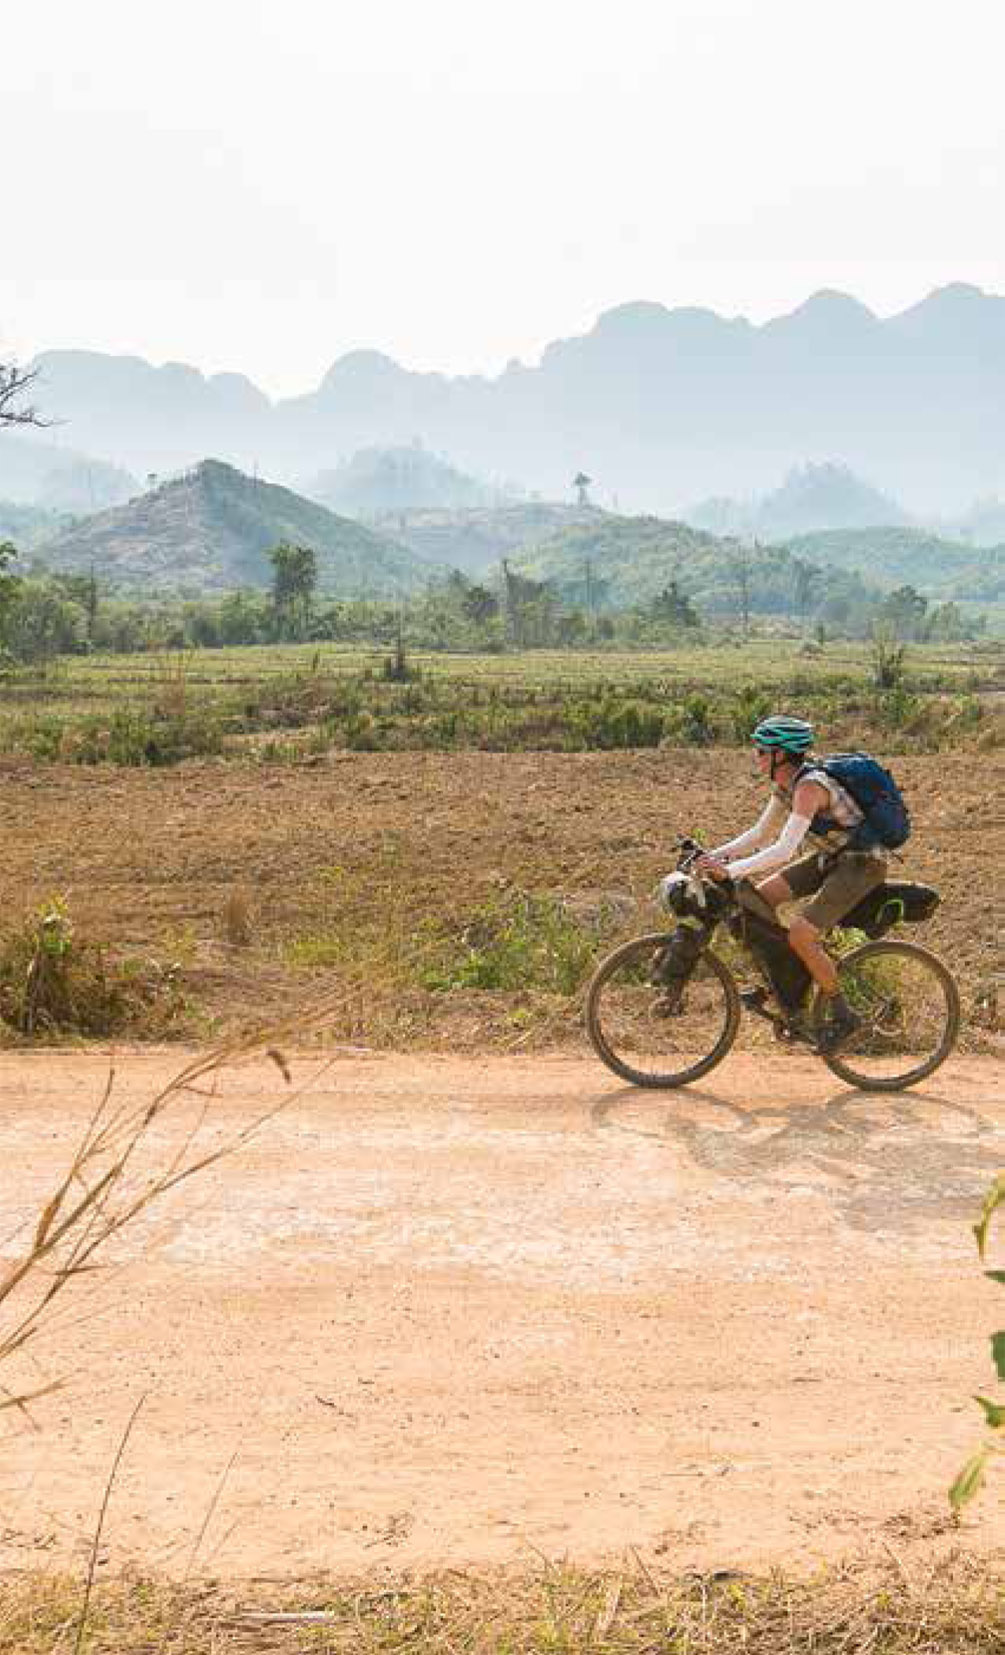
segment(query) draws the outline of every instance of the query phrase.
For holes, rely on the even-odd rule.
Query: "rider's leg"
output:
[[[826,876],[804,910],[789,928],[789,942],[820,986],[826,1001],[826,1021],[818,1036],[821,1050],[836,1050],[862,1020],[841,995],[836,967],[822,946],[823,937],[866,895],[884,881],[886,866],[884,859],[867,853],[844,852],[828,865]]]
[[[822,935],[818,928],[803,915],[799,915],[789,924],[787,936],[789,944],[806,967],[817,984],[826,996],[832,997],[838,994],[838,975],[834,964],[823,946]]]
[[[832,876],[827,864],[818,854],[810,854],[787,866],[758,885],[756,894],[774,910],[795,900],[813,898],[806,912],[797,916],[789,923],[786,934],[789,945],[825,995],[837,993],[837,973],[821,942],[825,931],[812,909]]]
[[[770,923],[778,924],[776,909],[795,899],[782,875],[775,875],[755,886],[746,880],[737,886],[737,895],[742,907],[759,918]]]
[[[809,854],[761,882],[751,894],[754,900],[748,904],[754,912],[760,908],[777,922],[776,911],[783,906],[799,899],[814,898],[828,882],[829,870],[827,863],[817,854]],[[838,987],[837,972],[823,946],[823,930],[813,919],[800,915],[791,921],[785,932],[787,942],[820,990],[828,997],[836,996]]]

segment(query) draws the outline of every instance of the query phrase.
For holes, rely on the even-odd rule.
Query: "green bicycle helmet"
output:
[[[796,756],[802,756],[812,748],[814,736],[813,726],[804,720],[784,715],[771,715],[758,723],[751,735],[752,743],[760,749],[774,753],[782,752]]]

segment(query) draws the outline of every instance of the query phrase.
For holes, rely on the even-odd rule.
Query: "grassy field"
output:
[[[819,646],[780,639],[647,652],[545,651],[485,655],[409,654],[400,672],[384,648],[290,645],[158,654],[66,657],[40,670],[9,671],[0,684],[0,750],[42,760],[160,765],[196,755],[226,754],[280,761],[329,750],[536,750],[583,751],[668,745],[709,746],[742,743],[755,719],[775,705],[798,709],[819,722],[826,744],[872,740],[893,751],[927,751],[1001,744],[1005,645],[912,646],[891,683],[879,688],[871,646],[850,643]]]
[[[870,664],[870,645],[848,641],[808,647],[798,640],[778,638],[667,650],[535,650],[497,654],[409,652],[409,662],[423,677],[499,685],[574,686],[603,680],[612,684],[659,681],[720,684],[752,679],[766,685],[783,685],[795,674],[840,675],[867,682]],[[182,672],[192,688],[221,694],[240,686],[299,673],[354,677],[368,671],[378,676],[389,653],[387,646],[344,646],[326,643],[245,646],[184,652],[64,657],[40,674],[25,673],[50,685],[54,700],[112,705],[131,695],[155,695],[165,679]],[[988,643],[909,646],[908,662],[911,675],[923,684],[963,688],[996,685],[1005,688],[1005,644]],[[7,680],[0,695],[0,707],[5,706],[20,680],[14,675]]]

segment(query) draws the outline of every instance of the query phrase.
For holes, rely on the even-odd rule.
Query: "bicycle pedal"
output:
[[[782,1043],[788,1045],[804,1044],[812,1051],[819,1052],[818,1044],[815,1034],[798,1023],[788,1019],[776,1018],[774,1022],[776,1038]]]

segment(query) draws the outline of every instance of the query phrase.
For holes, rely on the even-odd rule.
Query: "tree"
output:
[[[304,636],[310,624],[312,602],[318,579],[317,558],[313,548],[281,542],[267,554],[274,570],[273,587],[273,603],[278,629],[281,636]]]
[[[61,574],[54,577],[56,583],[66,594],[72,600],[82,608],[87,618],[87,643],[93,647],[99,608],[99,591],[93,563],[87,574]]]
[[[751,558],[749,548],[738,542],[730,561],[730,569],[735,578],[739,604],[742,633],[745,640],[749,633],[750,611]],[[755,540],[754,551],[758,548]]]
[[[81,606],[67,597],[57,584],[52,580],[22,581],[13,604],[4,616],[4,643],[16,660],[32,663],[41,663],[59,655],[79,652],[86,639],[86,615]]]
[[[879,622],[874,625],[870,642],[870,652],[873,680],[876,688],[884,693],[899,689],[904,683],[906,647],[889,626]]]
[[[588,633],[587,619],[582,610],[575,609],[559,615],[555,628],[556,640],[561,647],[572,647],[582,643],[586,640]]]
[[[0,363],[0,428],[7,426],[43,426],[48,423],[41,415],[36,406],[25,399],[38,379],[37,370],[22,370],[14,362]]]
[[[22,585],[22,578],[11,570],[10,566],[18,557],[17,549],[11,541],[0,542],[0,638],[6,648],[8,617],[16,601]]]
[[[477,626],[482,626],[498,616],[500,608],[499,599],[487,588],[476,583],[468,586],[462,600],[462,608],[467,619]]]
[[[929,601],[911,585],[905,585],[889,593],[884,599],[880,607],[880,619],[900,638],[916,639],[922,632]]]
[[[577,492],[577,503],[580,508],[587,508],[589,504],[588,489],[593,480],[581,470],[573,480],[573,486]]]
[[[672,626],[682,628],[694,628],[700,624],[698,614],[688,596],[680,590],[676,579],[671,579],[668,584],[653,602],[651,608],[652,617],[656,620],[667,622]]]
[[[510,639],[518,648],[539,647],[552,641],[558,605],[554,594],[547,584],[535,581],[511,570],[507,559],[502,559],[502,565],[507,624]]]
[[[797,615],[804,625],[814,601],[818,594],[822,577],[822,572],[819,567],[799,557],[792,558],[793,585],[793,600]]]

